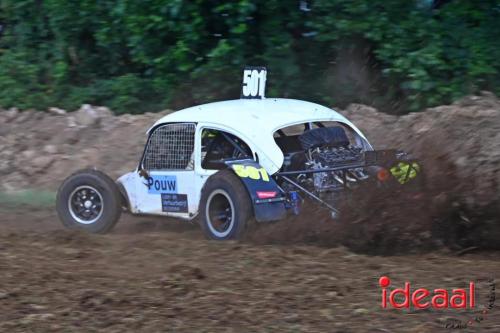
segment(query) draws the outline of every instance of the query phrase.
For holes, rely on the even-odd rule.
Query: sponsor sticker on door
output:
[[[160,176],[151,176],[147,179],[147,183],[145,184],[148,188],[148,193],[151,194],[177,193],[177,183],[176,176],[169,176],[164,175]]]
[[[162,206],[162,211],[167,212],[188,213],[188,199],[186,194],[168,194],[165,193],[161,194]]]

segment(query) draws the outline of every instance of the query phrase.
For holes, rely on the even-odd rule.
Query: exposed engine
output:
[[[360,164],[363,159],[363,153],[361,148],[349,146],[343,147],[335,147],[323,146],[311,150],[306,153],[307,162],[305,164],[307,170],[316,170],[333,169],[353,164],[353,165]],[[355,185],[358,181],[363,180],[369,177],[361,167],[346,170],[334,170],[327,172],[317,172],[312,174],[314,189],[319,192],[338,190]]]
[[[327,127],[321,122],[305,124],[300,134],[294,134],[302,129],[296,127],[289,129],[288,133],[282,130],[276,132],[275,141],[282,151],[284,156],[282,167],[275,177],[280,188],[286,195],[285,207],[292,209],[294,214],[298,214],[301,204],[308,200],[314,201],[329,209],[333,218],[339,218],[340,208],[348,210],[355,207],[356,192],[366,192],[371,193],[374,188],[386,188],[397,181],[402,184],[416,176],[420,168],[416,162],[410,160],[405,152],[394,150],[374,150],[362,135],[342,124]]]
[[[342,127],[326,127],[310,130],[301,135],[299,139],[305,151],[306,160],[305,165],[306,170],[322,170],[329,169],[329,172],[316,172],[302,177],[304,181],[312,179],[314,190],[318,192],[334,191],[353,186],[359,181],[367,179],[368,175],[362,167],[355,166],[362,164],[364,156],[362,148],[352,146]],[[345,166],[353,165],[353,168],[345,170]],[[334,170],[337,168],[344,168],[341,170]]]

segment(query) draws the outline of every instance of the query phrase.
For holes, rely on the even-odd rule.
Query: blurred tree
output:
[[[179,107],[221,99],[235,98],[239,96],[242,66],[247,65],[265,65],[269,68],[268,96],[294,97],[342,106],[350,102],[370,103],[390,111],[404,112],[451,101],[461,96],[484,89],[500,92],[499,71],[500,4],[493,0],[404,1],[400,0],[317,0],[313,1],[281,0],[239,0],[223,3],[213,0],[100,0],[63,1],[59,0],[1,0],[0,6],[0,105],[4,107],[15,106],[41,108],[56,105],[75,110],[82,102],[108,105],[118,112],[139,113],[169,107]]]

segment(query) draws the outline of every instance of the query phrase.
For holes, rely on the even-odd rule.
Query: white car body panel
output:
[[[364,144],[367,149],[372,149],[366,138],[358,128],[338,112],[317,104],[298,100],[269,98],[271,99],[244,99],[210,103],[181,110],[170,114],[160,119],[149,129],[148,133],[157,126],[170,123],[196,123],[194,151],[194,170],[151,171],[150,175],[154,177],[175,177],[177,182],[176,193],[188,195],[188,211],[183,213],[163,212],[162,208],[161,195],[148,193],[148,188],[145,183],[146,179],[140,176],[137,170],[120,177],[117,182],[122,185],[126,192],[132,213],[171,216],[186,219],[192,219],[198,214],[201,191],[208,177],[216,172],[216,170],[206,170],[201,167],[201,133],[204,128],[218,129],[235,135],[245,141],[251,149],[254,155],[258,155],[259,164],[271,175],[280,170],[284,161],[283,153],[274,140],[273,135],[278,129],[309,122],[333,121],[347,125],[358,135],[357,140],[361,139],[360,144]]]
[[[181,110],[168,115],[158,120],[152,128],[161,124],[180,122],[194,122],[205,125],[211,125],[232,133],[244,140],[258,155],[260,164],[264,167],[269,174],[273,174],[281,168],[284,160],[284,156],[281,150],[274,141],[273,135],[276,130],[289,126],[308,122],[323,121],[333,121],[345,124],[350,127],[367,142],[367,139],[357,127],[336,111],[314,103],[290,99],[268,98],[270,99],[244,99],[210,103]]]
[[[182,194],[186,194],[188,199],[188,213],[182,213],[166,212],[162,211],[161,195],[148,193],[145,178],[140,176],[138,170],[125,174],[116,181],[125,188],[129,202],[129,208],[132,213],[138,214],[159,215],[170,216],[185,219],[191,219],[195,217],[198,212],[201,190],[208,177],[218,171],[215,170],[206,170],[201,167],[201,150],[200,146],[201,142],[201,130],[207,126],[198,126],[195,134],[194,159],[195,163],[194,170],[178,170],[150,171],[150,176],[156,177],[160,176],[176,177],[177,183],[177,193]]]

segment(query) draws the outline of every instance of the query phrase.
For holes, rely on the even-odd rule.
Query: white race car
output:
[[[202,228],[208,238],[220,240],[240,238],[248,221],[267,222],[283,219],[289,211],[298,214],[304,197],[316,202],[336,214],[344,192],[366,182],[382,183],[393,179],[402,183],[416,176],[418,165],[408,161],[405,154],[394,151],[375,151],[360,130],[343,116],[333,110],[317,104],[291,99],[263,98],[262,86],[266,81],[261,68],[246,70],[242,98],[192,107],[167,115],[156,122],[149,130],[147,143],[137,168],[114,181],[98,170],[82,170],[68,177],[59,189],[57,197],[57,211],[64,225],[98,233],[108,232],[115,225],[124,209],[134,214],[147,214],[174,217],[190,221],[198,217]]]

